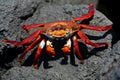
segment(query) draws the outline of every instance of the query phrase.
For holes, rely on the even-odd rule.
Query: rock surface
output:
[[[111,45],[110,43],[108,47],[104,46],[106,47],[95,48],[91,46],[84,44],[80,39],[80,43],[79,41],[81,51],[85,58],[85,62],[84,64],[80,64],[80,62],[78,58],[77,58],[75,54],[71,54],[69,57],[65,56],[59,52],[57,55],[57,57],[53,58],[47,55],[42,55],[40,59],[41,62],[38,70],[34,69],[32,65],[33,63],[33,56],[36,49],[35,48],[32,50],[28,52],[28,56],[27,54],[24,59],[27,59],[23,65],[23,66],[18,62],[17,61],[17,57],[20,52],[23,51],[22,47],[15,47],[9,44],[4,44],[2,41],[0,44],[0,70],[1,80],[45,80],[83,80],[90,79],[88,80],[102,79],[106,79],[110,78],[103,75],[104,74],[112,77],[115,74],[119,74],[117,73],[119,72],[115,71],[118,67],[115,68],[114,72],[106,73],[109,71],[108,66],[104,66],[107,64],[111,64],[116,56],[112,55],[110,55],[116,53],[113,48],[112,52],[111,49]],[[0,23],[0,38],[1,40],[5,38],[13,40],[20,40],[29,35],[28,33],[21,28],[21,25],[25,24],[29,24],[46,22],[58,20],[69,20],[73,18],[74,17],[87,13],[88,9],[88,5],[71,5],[69,4],[56,6],[58,5],[53,5],[51,6],[50,4],[44,5],[42,4],[46,4],[41,0],[42,1],[34,0],[22,0],[18,2],[20,0],[11,0],[13,1],[6,0],[6,2],[1,2],[5,0],[1,0],[0,7],[1,12],[0,13],[1,20]],[[81,30],[86,33],[90,39],[94,42],[102,42],[106,41],[111,42],[112,38],[112,36],[109,31],[105,31],[101,32],[97,31],[83,29],[85,30]],[[105,26],[113,23],[107,19],[103,14],[98,11],[95,11],[95,15],[91,21],[90,20],[90,25],[101,25]],[[32,33],[34,31],[33,29],[28,32]]]
[[[104,80],[120,80],[120,41],[118,41],[113,47],[112,51],[110,53],[106,58],[106,61],[105,59],[101,66],[100,71],[100,75],[103,75],[99,77],[99,79]]]
[[[56,0],[45,0],[46,2],[51,4],[52,5],[63,5],[68,4],[75,5],[78,4],[76,5],[85,4],[91,3],[90,2],[95,4],[95,6],[96,6],[99,0],[73,0],[75,1],[71,0],[59,0],[59,2]]]

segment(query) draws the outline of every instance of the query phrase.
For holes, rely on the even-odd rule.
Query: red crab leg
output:
[[[37,27],[44,26],[44,24],[42,23],[40,24],[35,24],[27,25],[23,25],[22,28],[26,30]]]
[[[55,52],[53,47],[52,42],[51,42],[48,40],[47,39],[46,46],[47,53],[53,56],[55,56]]]
[[[43,48],[44,48],[45,44],[45,40],[42,40],[39,45],[37,51],[35,55],[34,62],[34,68],[37,69],[38,67],[38,62],[37,61],[40,56],[41,53]]]
[[[67,42],[62,49],[64,53],[68,55],[70,52],[71,44],[71,40],[69,38]]]
[[[108,45],[110,43],[106,42],[96,43],[91,42],[89,39],[83,32],[80,31],[77,33],[80,38],[87,44],[88,44],[92,46],[98,47],[104,45]]]
[[[34,47],[36,43],[40,40],[41,37],[39,36],[28,46],[27,46],[23,53],[22,52],[18,58],[18,61],[22,61],[21,60],[28,51]]]
[[[84,24],[79,24],[80,27],[87,28],[88,29],[101,31],[108,30],[112,28],[112,25],[104,26],[92,26]]]
[[[89,10],[87,14],[84,14],[75,18],[72,19],[75,21],[87,19],[93,16],[94,14],[94,6],[91,2],[89,5]]]
[[[81,54],[79,50],[78,41],[75,35],[73,38],[73,40],[74,48],[76,52],[76,53],[81,61],[82,65],[84,63],[84,59]]]
[[[4,39],[6,40],[3,40],[3,42],[14,44],[16,46],[22,45],[28,43],[35,38],[41,33],[41,30],[36,30],[35,32],[28,37],[26,38],[22,41],[21,42],[8,40]]]

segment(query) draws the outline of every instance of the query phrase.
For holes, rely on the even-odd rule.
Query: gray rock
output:
[[[73,0],[75,1],[71,0],[59,0],[59,2],[56,0],[45,0],[45,2],[50,3],[52,5],[65,5],[65,4],[78,5],[83,4],[94,3],[95,5],[96,6],[98,2],[98,0]]]
[[[15,34],[19,34],[24,33],[20,30],[22,30],[21,27],[21,25],[20,25],[23,20],[23,19],[27,19],[28,17],[32,16],[35,11],[37,7],[40,2],[41,1],[35,0],[26,0],[28,1],[24,0],[0,0],[0,46],[1,44],[0,48],[0,52],[2,52],[1,48],[2,50],[4,46],[5,45],[1,42],[3,38],[9,38],[7,39],[17,40],[15,39],[19,40],[17,37],[22,35],[17,35]]]
[[[7,50],[6,49],[14,47],[11,44],[10,46],[7,44],[5,44],[1,41],[6,38],[8,39],[15,40],[20,40],[20,38],[21,36],[22,38],[21,33],[25,33],[21,27],[21,23],[26,19],[31,16],[32,16],[36,9],[39,3],[42,3],[41,0],[37,1],[39,0],[26,0],[28,1],[24,0],[0,0],[0,66],[4,67],[2,68],[0,68],[0,75],[5,72],[6,69],[3,69],[5,68],[5,65],[3,64],[10,61],[8,60],[12,61],[9,59],[11,59],[14,52],[13,48],[11,53],[10,51],[12,50],[8,51],[10,50]],[[12,54],[5,53],[7,54],[4,53],[7,51]],[[11,57],[6,56],[8,55]],[[25,36],[24,34],[23,36]],[[19,35],[16,35],[17,34]]]
[[[100,70],[101,68],[100,73],[101,77],[100,75],[99,78],[101,80],[120,80],[120,41],[118,41],[113,47],[113,48],[110,54],[108,55],[107,56],[105,61],[101,64],[101,67]]]
[[[98,79],[98,76],[100,76],[100,67],[106,59],[109,54],[110,56],[111,48],[111,44],[107,47],[94,48],[94,47],[87,45],[82,42],[78,42],[82,45],[80,45],[81,50],[85,56],[86,57],[85,62],[84,64],[80,64],[80,62],[78,58],[77,59],[75,55],[72,56],[72,59],[70,56],[66,57],[63,57],[63,56],[56,59],[50,57],[40,56],[44,58],[44,59],[39,67],[39,69],[38,70],[34,69],[32,65],[28,66],[20,66],[18,63],[16,58],[11,62],[10,63],[13,67],[6,72],[6,73],[1,76],[1,80],[43,80],[89,80],[87,79],[92,80]],[[55,6],[56,5],[52,6],[49,5],[41,7],[41,5],[39,5],[31,17],[29,17],[25,20],[20,20],[19,26],[12,26],[12,28],[7,26],[8,32],[7,32],[4,34],[9,36],[3,36],[3,38],[7,37],[6,38],[14,40],[18,40],[22,37],[20,36],[24,37],[28,35],[25,31],[21,29],[20,25],[25,24],[39,23],[52,21],[59,20],[69,20],[73,18],[74,17],[79,16],[83,14],[87,13],[88,9],[88,5],[77,5],[71,6],[73,5]],[[112,35],[108,33],[110,31],[104,31],[102,32],[90,30],[84,30],[86,29],[82,30],[82,31],[89,35],[90,39],[95,42],[102,42],[107,41],[111,43]],[[104,26],[112,24],[112,22],[106,18],[103,14],[96,10],[95,15],[91,21],[90,20],[90,25],[102,25]],[[20,17],[21,16],[21,12],[20,14],[16,17]],[[30,54],[34,52],[31,51],[27,54]],[[31,32],[30,33],[34,31],[33,29],[29,31]],[[27,15],[29,15],[28,13],[24,13]],[[94,36],[98,38],[91,37]],[[48,64],[46,61],[48,59]],[[61,55],[63,54],[60,54],[57,56]],[[13,24],[12,22],[11,26]],[[47,58],[50,58],[50,61],[49,59]],[[19,28],[19,32],[18,30]],[[75,56],[75,60],[74,58]],[[67,59],[68,57],[68,61]]]

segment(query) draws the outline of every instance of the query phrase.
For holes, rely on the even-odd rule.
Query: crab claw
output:
[[[64,46],[62,49],[64,53],[68,55],[70,52],[70,48],[68,46]]]
[[[47,51],[50,55],[55,56],[55,53],[54,48],[50,47],[52,46],[47,46],[46,51],[47,49]]]
[[[68,55],[70,52],[71,44],[71,40],[69,39],[62,49],[65,54]]]
[[[47,53],[53,56],[55,56],[55,52],[53,46],[52,48],[52,44],[48,39],[46,44],[47,46],[46,47]]]

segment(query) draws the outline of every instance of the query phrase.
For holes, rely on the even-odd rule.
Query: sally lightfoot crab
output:
[[[27,44],[29,43],[29,44],[23,52],[19,55],[18,60],[21,61],[21,60],[30,49],[32,49],[39,41],[39,45],[36,52],[34,60],[34,68],[38,68],[38,58],[40,57],[42,49],[45,48],[47,53],[53,56],[57,55],[56,54],[56,53],[52,44],[53,44],[52,41],[54,39],[68,38],[66,42],[61,50],[67,55],[70,54],[71,50],[70,50],[72,46],[71,44],[73,43],[73,46],[75,51],[79,58],[82,62],[83,63],[84,63],[84,59],[81,54],[79,49],[78,42],[78,38],[81,38],[82,41],[89,45],[97,47],[101,46],[105,46],[109,44],[110,43],[106,42],[95,43],[89,40],[89,39],[81,30],[82,28],[83,30],[83,28],[92,30],[103,31],[108,30],[112,28],[112,25],[102,26],[94,26],[85,24],[81,24],[77,23],[76,22],[80,20],[85,20],[90,18],[94,16],[94,6],[91,2],[89,5],[89,9],[87,14],[83,14],[82,16],[77,16],[79,17],[74,18],[71,20],[66,20],[56,21],[44,23],[34,24],[21,26],[26,30],[31,29],[36,27],[40,27],[39,29],[34,32],[28,37],[27,37],[21,41],[16,41],[6,40],[8,39],[3,40],[3,42],[10,43],[16,46]],[[47,37],[48,38],[43,37],[43,35]]]

